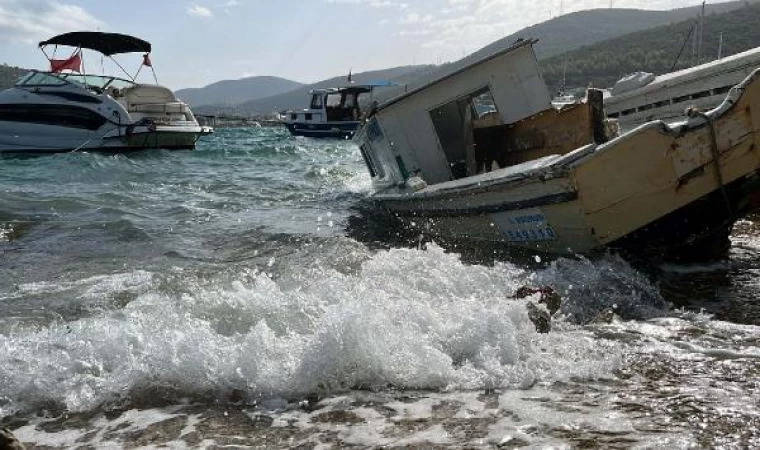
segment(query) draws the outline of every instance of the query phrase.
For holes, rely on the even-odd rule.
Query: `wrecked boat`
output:
[[[757,132],[760,126],[760,72],[756,71],[729,91],[721,106],[708,112],[692,111],[687,120],[671,125],[655,120],[621,135],[604,114],[602,91],[589,90],[586,101],[559,109],[552,108],[551,97],[541,75],[533,49],[534,40],[523,40],[380,105],[374,106],[355,135],[375,187],[372,198],[409,225],[428,235],[472,242],[502,243],[522,250],[574,255],[608,247],[646,256],[708,258],[726,251],[734,222],[760,207],[760,148]]]

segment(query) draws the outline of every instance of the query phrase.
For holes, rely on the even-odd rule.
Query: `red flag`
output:
[[[81,73],[81,57],[79,52],[77,52],[68,59],[50,59],[51,72],[55,73],[59,73],[67,69]]]
[[[152,68],[152,63],[148,54],[147,53],[143,55],[143,65],[147,66]]]

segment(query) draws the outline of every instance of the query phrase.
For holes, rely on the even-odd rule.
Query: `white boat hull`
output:
[[[152,149],[178,150],[195,148],[197,140],[212,131],[207,127],[195,126],[136,127],[127,133],[127,128],[108,125],[102,129],[92,131],[65,127],[0,121],[0,154],[28,153],[54,153],[74,151],[88,151],[121,152]]]
[[[760,70],[731,91],[721,106],[705,116],[698,116],[672,127],[660,122],[652,122],[603,145],[592,144],[561,156],[556,155],[488,173],[437,184],[415,191],[409,188],[387,187],[373,195],[383,206],[413,227],[434,236],[506,244],[523,249],[553,253],[583,253],[607,247],[620,248],[629,252],[670,256],[706,255],[725,248],[731,228],[737,219],[760,208],[760,82]]]

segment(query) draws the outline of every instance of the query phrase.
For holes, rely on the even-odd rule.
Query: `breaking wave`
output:
[[[236,390],[248,401],[274,397],[294,398],[357,389],[403,389],[464,390],[490,388],[518,389],[573,378],[603,378],[612,376],[621,364],[621,351],[614,342],[593,338],[580,324],[607,307],[632,317],[650,317],[667,309],[653,286],[622,261],[609,256],[600,260],[558,260],[535,273],[508,263],[498,263],[490,267],[464,264],[459,257],[431,244],[426,250],[394,249],[374,253],[359,245],[347,246],[345,258],[353,258],[357,269],[343,269],[316,261],[278,268],[275,261],[240,271],[234,277],[206,278],[181,270],[164,276],[143,271],[89,279],[74,285],[87,298],[108,297],[118,290],[121,302],[101,303],[90,315],[23,327],[0,337],[0,414],[28,411],[54,404],[77,412],[112,404],[137,402],[140,392],[160,390],[171,402],[185,397],[210,396],[223,402]],[[527,316],[526,303],[537,298],[518,300],[510,298],[521,286],[538,284],[554,286],[564,299],[561,318],[550,334],[538,334]],[[73,288],[43,283],[19,288],[49,292]]]

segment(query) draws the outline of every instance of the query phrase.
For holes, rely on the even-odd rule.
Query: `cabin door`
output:
[[[468,153],[472,152],[472,137],[472,121],[497,111],[489,88],[485,87],[474,92],[451,101],[429,111],[430,117],[434,127],[442,150],[447,158],[451,171],[452,180],[468,176],[467,166]]]

